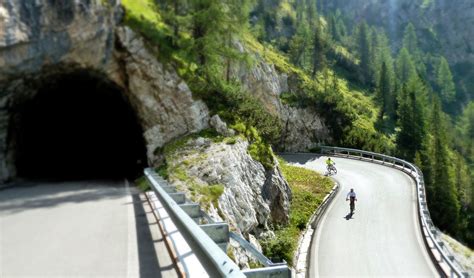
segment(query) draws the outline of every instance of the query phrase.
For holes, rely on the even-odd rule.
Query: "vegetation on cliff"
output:
[[[289,164],[279,158],[279,164],[285,178],[288,182],[292,191],[292,197],[290,215],[290,222],[288,226],[282,227],[277,227],[275,234],[275,238],[262,242],[262,247],[264,252],[268,257],[287,261],[291,266],[293,263],[293,258],[297,248],[298,240],[301,234],[305,229],[310,218],[322,202],[324,198],[331,190],[334,185],[332,180],[317,173],[311,170]]]

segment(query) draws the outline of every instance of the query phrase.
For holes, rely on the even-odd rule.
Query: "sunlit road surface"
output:
[[[176,271],[156,224],[150,223],[154,221],[147,205],[134,188],[130,188],[125,181],[88,181],[84,182],[26,183],[0,191],[0,277],[154,277],[176,277]]]
[[[377,277],[384,276],[439,277],[439,275],[430,259],[422,239],[416,212],[416,206],[415,183],[409,176],[402,172],[392,168],[367,162],[335,157],[338,173],[332,176],[340,185],[340,190],[322,218],[313,239],[309,275],[310,277],[367,276]],[[305,167],[322,173],[326,173],[325,162],[327,157],[303,156],[288,156],[289,161],[297,161]],[[345,200],[350,188],[354,188],[357,198],[354,215],[350,216],[349,203]]]

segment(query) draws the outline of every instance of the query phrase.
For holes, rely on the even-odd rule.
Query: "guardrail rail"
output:
[[[444,243],[440,237],[441,233],[432,220],[428,209],[424,179],[422,172],[418,167],[408,162],[398,158],[386,155],[371,152],[348,148],[321,146],[321,153],[350,158],[364,160],[389,166],[395,167],[411,176],[416,182],[418,210],[418,216],[425,243],[436,266],[448,277],[470,277],[468,273],[463,268],[455,259],[451,252],[446,248]]]
[[[276,277],[274,278],[283,277],[287,278],[291,277],[291,271],[286,263],[273,263],[256,249],[248,242],[233,232],[229,232],[227,224],[223,223],[214,223],[210,217],[202,211],[199,213],[202,218],[206,219],[207,224],[198,224],[195,207],[198,204],[186,204],[184,193],[176,192],[175,188],[171,186],[165,181],[150,167],[145,170],[145,175],[150,184],[153,191],[170,218],[182,236],[205,269],[210,277]],[[224,251],[227,245],[220,240],[218,245],[215,238],[211,237],[207,228],[218,225],[217,226],[227,225],[225,237],[230,238],[238,242],[242,247],[253,255],[264,267],[261,268],[242,270],[230,259]],[[222,233],[219,233],[219,238],[223,237]]]

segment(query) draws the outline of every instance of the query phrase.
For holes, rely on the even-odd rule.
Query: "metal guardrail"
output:
[[[156,173],[151,169],[145,169],[145,174],[151,184],[154,191],[171,218],[190,246],[211,277],[246,277],[239,268],[227,255],[194,221],[187,213],[183,211],[180,207],[167,193],[158,183],[155,178]]]
[[[145,169],[145,174],[153,190],[174,223],[208,273],[210,277],[256,277],[260,278],[271,277],[282,277],[287,278],[291,277],[291,271],[286,263],[273,263],[256,249],[248,242],[235,233],[227,231],[229,237],[238,242],[243,248],[249,252],[265,267],[253,269],[241,270],[202,228],[206,226],[216,224],[204,211],[200,215],[210,223],[198,225],[192,217],[183,209],[187,204],[178,204],[176,201],[177,194],[183,193],[177,193],[168,186],[161,186],[159,180],[162,179],[152,168]],[[223,225],[218,222],[217,225]]]
[[[336,181],[336,183],[328,195],[326,195],[322,202],[316,211],[314,215],[314,219],[310,219],[311,227],[315,230],[319,224],[320,221],[322,216],[325,212],[339,190],[340,188],[339,184]]]
[[[416,181],[418,206],[418,214],[422,232],[427,246],[431,253],[432,258],[440,269],[449,277],[469,277],[469,275],[463,268],[454,258],[454,257],[444,245],[440,237],[441,233],[438,228],[434,225],[429,212],[426,197],[426,193],[424,179],[423,175],[420,169],[414,165],[401,159],[377,153],[347,148],[321,146],[321,153],[331,154],[335,156],[342,156],[350,158],[357,158],[363,160],[368,160],[371,162],[377,162],[383,164],[391,165],[408,174]],[[434,248],[430,246],[429,241],[431,242]],[[444,262],[448,269],[442,265]]]

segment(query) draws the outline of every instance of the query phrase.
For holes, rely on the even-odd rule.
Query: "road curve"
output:
[[[82,181],[80,182],[59,182],[23,183],[17,186],[0,190],[0,277],[162,277],[177,277],[177,272],[161,237],[157,225],[150,225],[153,220],[151,211],[135,188],[130,188],[125,181]]]
[[[415,183],[409,176],[402,172],[393,168],[362,161],[335,157],[338,173],[332,177],[340,184],[340,190],[322,218],[313,238],[311,249],[309,277],[358,276],[398,276],[435,277],[439,275],[430,259],[422,238],[416,211]],[[315,170],[321,173],[325,173],[325,161],[327,157],[290,156],[286,158],[290,161],[298,161],[303,167]],[[345,198],[350,188],[354,188],[357,195],[356,210],[353,216],[349,216],[349,205]]]

